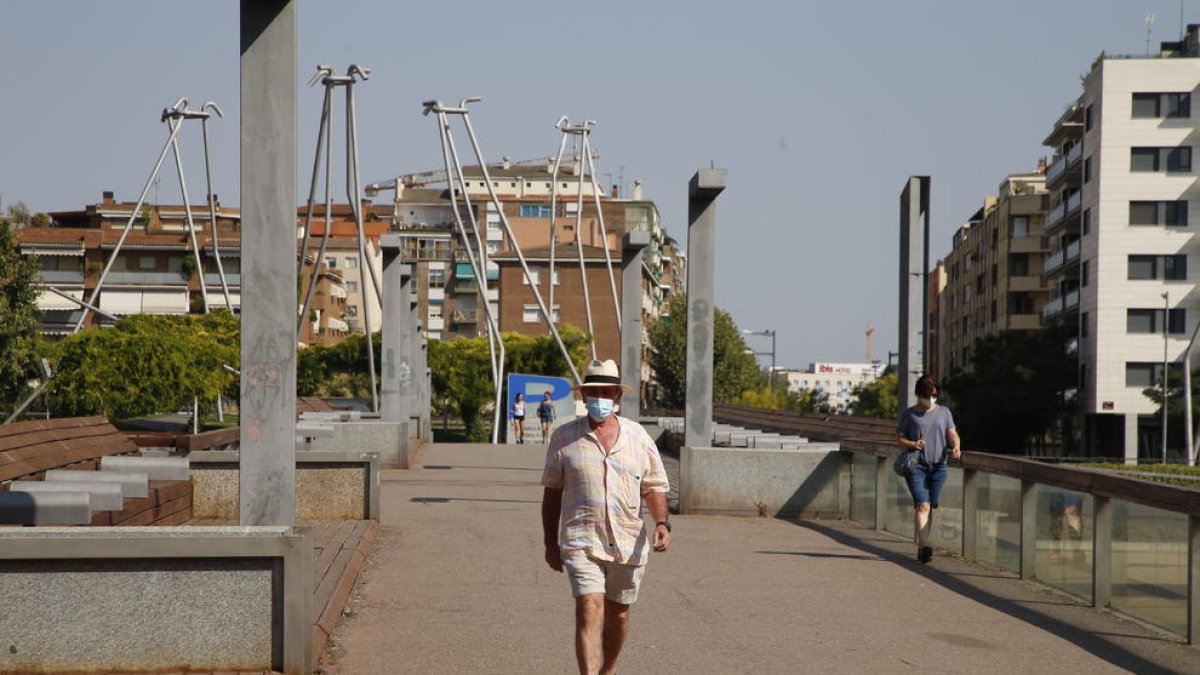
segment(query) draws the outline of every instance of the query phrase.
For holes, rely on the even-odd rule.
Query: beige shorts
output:
[[[636,602],[645,566],[628,565],[594,558],[581,551],[563,552],[562,561],[571,585],[572,593],[574,597],[590,594],[604,594],[607,599],[618,604],[630,605]]]

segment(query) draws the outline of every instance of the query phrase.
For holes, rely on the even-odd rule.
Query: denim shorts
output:
[[[947,468],[945,462],[932,467],[920,461],[907,478],[908,486],[913,499],[914,506],[924,503],[930,504],[932,509],[938,508],[941,491],[947,479]]]

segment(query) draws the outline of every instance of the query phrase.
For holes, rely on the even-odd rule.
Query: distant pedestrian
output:
[[[539,404],[537,410],[537,415],[541,423],[542,437],[543,441],[548,441],[552,422],[556,419],[556,413],[550,391],[544,392],[544,398]]]
[[[511,416],[513,420],[516,439],[517,444],[522,444],[524,440],[525,405],[522,393],[516,393],[511,412]]]
[[[903,452],[919,452],[918,463],[906,480],[915,506],[914,535],[917,547],[917,559],[922,563],[929,563],[934,551],[929,543],[932,519],[931,509],[938,509],[940,494],[947,477],[947,458],[959,459],[961,455],[960,441],[951,412],[947,407],[936,404],[941,389],[933,377],[926,375],[918,379],[915,387],[918,403],[902,412],[898,421],[897,440]]]
[[[542,482],[544,488],[542,515],[546,563],[555,571],[566,571],[575,600],[576,616],[575,649],[581,675],[612,674],[629,629],[629,609],[637,598],[650,548],[665,553],[671,542],[671,528],[667,503],[668,481],[656,444],[640,424],[614,414],[614,407],[628,387],[621,386],[617,365],[611,360],[593,360],[577,392],[584,397],[588,414],[561,425],[550,439]],[[652,538],[648,533],[640,511],[644,503],[655,521]]]

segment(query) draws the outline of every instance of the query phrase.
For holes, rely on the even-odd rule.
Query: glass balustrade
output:
[[[1187,633],[1187,604],[1188,520],[1187,515],[1113,499],[1112,503],[1111,606],[1137,618],[1181,634]]]

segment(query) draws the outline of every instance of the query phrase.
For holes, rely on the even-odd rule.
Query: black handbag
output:
[[[893,463],[893,469],[895,473],[901,477],[906,478],[911,475],[919,463],[920,453],[918,450],[911,450],[905,449],[895,456]]]

